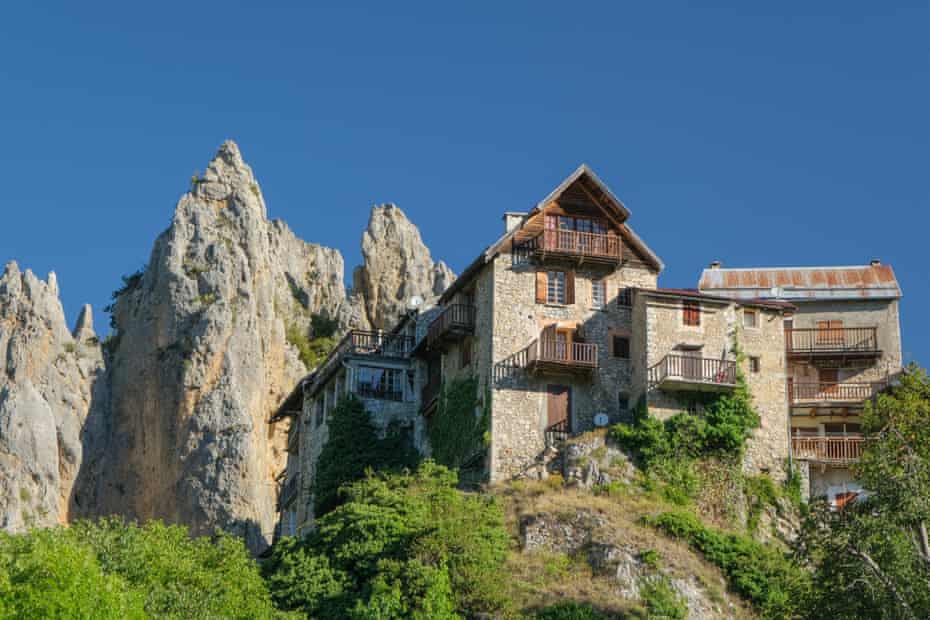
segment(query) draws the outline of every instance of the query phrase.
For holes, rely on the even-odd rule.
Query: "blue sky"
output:
[[[589,163],[633,211],[631,223],[667,264],[662,285],[694,286],[703,266],[717,258],[727,266],[861,264],[876,256],[893,265],[906,294],[902,312],[906,359],[930,360],[930,334],[920,317],[930,302],[927,265],[930,144],[930,6],[926,2],[702,3],[538,2],[299,4],[200,1],[195,3],[4,3],[0,11],[0,261],[15,260],[41,274],[56,270],[70,322],[83,302],[93,303],[99,328],[107,323],[102,309],[121,276],[146,262],[154,237],[168,225],[175,203],[225,138],[236,139],[261,182],[272,217],[285,219],[301,238],[342,249],[349,269],[360,260],[359,241],[372,204],[395,201],[419,227],[434,255],[460,270],[501,231],[501,212],[529,208],[583,161]]]

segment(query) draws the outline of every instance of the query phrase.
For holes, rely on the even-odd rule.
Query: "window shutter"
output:
[[[565,285],[566,289],[565,294],[565,303],[570,305],[575,303],[575,276],[574,271],[567,271],[565,274]]]
[[[548,277],[546,271],[538,271],[536,274],[536,303],[546,303],[547,299],[547,293]]]

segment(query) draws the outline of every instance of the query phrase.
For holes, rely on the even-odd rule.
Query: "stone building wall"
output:
[[[614,271],[609,268],[593,266],[575,269],[575,303],[570,305],[536,304],[535,293],[537,264],[515,262],[511,254],[501,254],[485,269],[493,274],[493,304],[494,312],[492,346],[493,375],[491,434],[491,480],[500,480],[519,475],[528,468],[545,449],[544,435],[547,419],[547,384],[568,385],[571,389],[571,431],[580,432],[593,428],[593,417],[602,411],[615,420],[619,415],[619,394],[632,392],[632,361],[613,358],[611,348],[611,336],[615,333],[632,337],[631,309],[618,307],[617,297],[620,287],[656,287],[656,274],[645,268],[626,265]],[[581,328],[586,342],[598,344],[598,369],[592,376],[546,375],[532,376],[521,366],[520,352],[540,336],[541,330],[550,323]],[[607,305],[602,309],[592,309],[591,279],[605,280]]]
[[[744,357],[741,369],[752,397],[754,407],[760,417],[760,424],[748,443],[744,463],[744,470],[749,474],[768,472],[777,480],[784,479],[786,472],[784,464],[790,452],[790,441],[788,428],[787,369],[784,333],[784,317],[782,311],[763,309],[755,309],[758,313],[757,328],[743,327],[742,314],[747,308],[737,308],[739,330],[738,337]],[[756,373],[752,372],[750,362],[751,357],[759,358],[760,370]]]

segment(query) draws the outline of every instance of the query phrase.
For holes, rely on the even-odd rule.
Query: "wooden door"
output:
[[[547,427],[552,427],[555,425],[563,426],[562,430],[568,431],[570,427],[571,389],[569,386],[554,384],[547,385]]]
[[[818,369],[819,377],[819,389],[824,396],[830,397],[835,396],[838,390],[838,369],[822,368]]]

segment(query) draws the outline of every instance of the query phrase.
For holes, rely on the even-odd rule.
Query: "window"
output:
[[[357,369],[356,380],[356,391],[361,397],[401,401],[403,397],[403,371],[398,369],[361,366]]]
[[[690,301],[683,301],[683,324],[686,326],[701,326],[701,318],[700,305],[698,302]]]
[[[592,281],[592,308],[599,309],[603,308],[605,306],[606,286],[604,281]]]
[[[552,303],[565,304],[565,273],[560,271],[549,271],[547,274],[547,302]]]
[[[758,312],[755,310],[743,309],[743,326],[746,328],[754,328],[758,327]]]
[[[759,373],[761,369],[761,361],[760,357],[756,356],[749,357],[750,367],[750,371],[753,373]]]
[[[629,402],[629,394],[624,392],[620,392],[618,396],[618,401],[620,417],[625,420],[629,418],[630,411]]]
[[[630,341],[628,337],[617,335],[613,335],[613,357],[621,359],[630,359]]]
[[[623,307],[632,307],[632,289],[628,287],[621,287],[618,292],[618,306]]]

